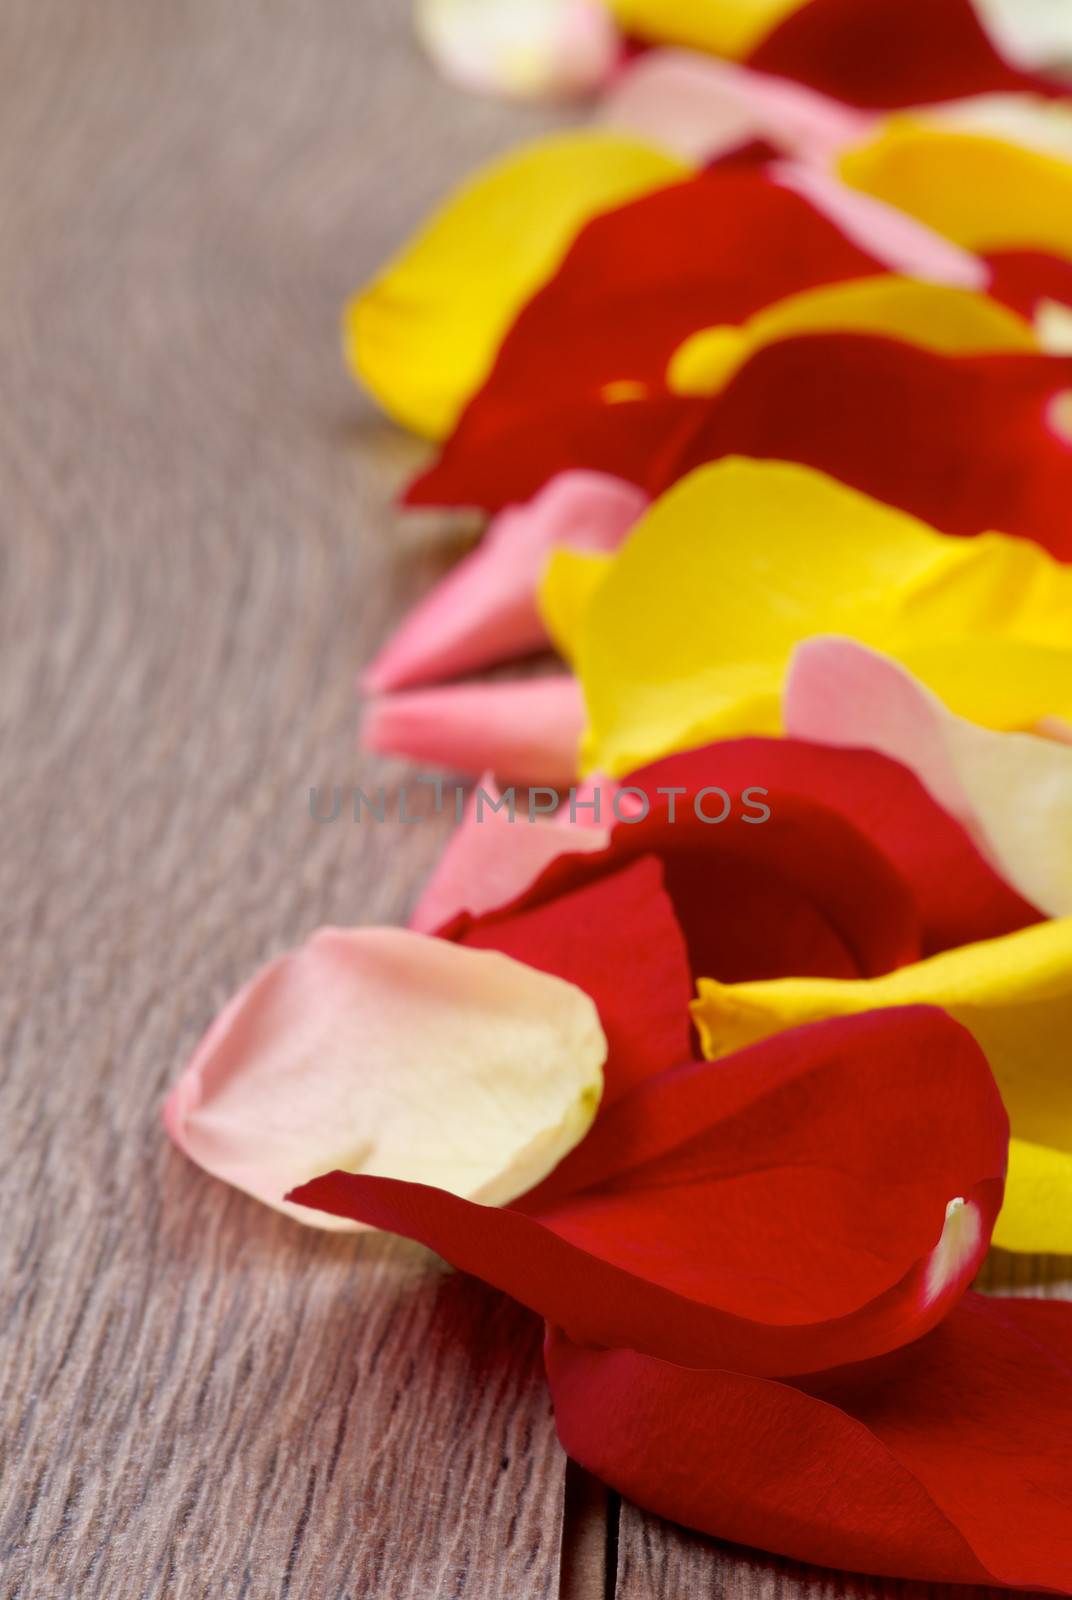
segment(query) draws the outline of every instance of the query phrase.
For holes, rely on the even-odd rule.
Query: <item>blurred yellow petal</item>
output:
[[[886,122],[874,140],[841,156],[838,171],[845,182],[911,214],[965,248],[982,252],[1016,248],[1044,250],[1072,259],[1072,164],[1054,155],[986,135],[951,131],[920,117],[898,116]]]
[[[605,554],[582,552],[563,549],[554,553],[545,570],[538,597],[540,612],[552,641],[564,658],[570,659],[571,641],[577,637],[590,600],[612,565],[613,557]]]
[[[999,1246],[1019,1250],[1072,1253],[1072,918],[1034,926],[1001,938],[955,949],[872,980],[787,979],[730,985],[702,978],[693,1010],[705,1054],[712,1059],[804,1022],[892,1006],[931,1004],[941,1006],[971,1031],[988,1057],[1009,1113],[1013,1140],[1006,1200],[994,1237]]]
[[[882,275],[819,287],[790,296],[756,313],[741,326],[702,329],[684,342],[673,355],[668,370],[669,387],[681,394],[712,394],[728,382],[741,364],[763,346],[794,335],[821,332],[853,332],[885,334],[928,349],[949,354],[976,354],[1005,351],[1026,351],[1039,347],[1032,324],[984,294],[893,275]]]
[[[1053,100],[1026,93],[995,93],[973,96],[927,108],[922,120],[947,131],[982,134],[1072,162],[1072,106],[1065,100]]]
[[[557,268],[578,230],[594,216],[678,179],[689,170],[682,162],[636,139],[604,132],[579,132],[543,139],[487,166],[453,195],[369,286],[350,301],[344,316],[344,349],[353,372],[392,416],[417,432],[439,438],[450,430],[466,401],[488,374],[503,336],[520,308]]]
[[[588,715],[584,768],[620,775],[664,754],[734,734],[779,732],[782,679],[794,645],[815,633],[838,633],[864,641],[902,661],[958,714],[990,727],[1030,728],[1046,716],[1072,715],[1072,574],[1037,545],[994,533],[967,540],[939,534],[917,520],[801,465],[730,458],[694,471],[655,504],[584,594],[560,557],[553,558],[543,584],[561,644],[582,682]]]
[[[805,0],[610,0],[610,7],[623,31],[644,40],[688,46],[735,59],[743,59],[785,18],[805,4]]]

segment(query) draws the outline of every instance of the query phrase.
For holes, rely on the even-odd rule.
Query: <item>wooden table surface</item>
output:
[[[551,124],[550,114],[482,104],[439,83],[411,44],[405,0],[6,0],[0,12],[0,271],[3,821],[0,865],[3,1391],[2,1594],[6,1600],[285,1597],[301,1600],[533,1600],[555,1597],[922,1595],[923,1590],[819,1574],[684,1534],[618,1503],[567,1464],[555,1440],[533,1317],[401,1240],[326,1236],[299,1227],[203,1175],[170,1147],[158,1123],[163,1094],[221,1002],[258,964],[322,924],[401,920],[442,840],[437,823],[407,829],[312,820],[309,787],[400,782],[402,765],[374,764],[355,749],[355,673],[398,614],[446,566],[450,551],[395,524],[390,496],[422,454],[349,384],[338,357],[339,305],[454,179],[486,155]]]

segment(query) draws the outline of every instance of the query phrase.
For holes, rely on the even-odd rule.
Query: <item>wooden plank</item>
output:
[[[440,828],[314,823],[306,801],[311,785],[398,784],[401,766],[374,766],[355,752],[356,670],[405,603],[428,586],[446,558],[397,541],[388,502],[421,452],[363,402],[340,369],[336,331],[341,300],[459,174],[540,123],[439,86],[414,49],[399,0],[202,0],[147,5],[141,0],[8,0],[0,20],[6,87],[0,102],[0,354],[7,382],[0,430],[3,536],[0,697],[6,832],[0,866],[3,1086],[4,1483],[0,1496],[0,1590],[8,1600],[293,1596],[543,1600],[557,1591],[563,1459],[554,1438],[534,1319],[399,1240],[346,1240],[303,1230],[208,1179],[171,1149],[158,1125],[162,1094],[221,1001],[260,962],[323,923],[398,919],[441,843]]]
[[[623,1501],[619,1520],[616,1600],[996,1600],[1005,1590],[901,1582],[826,1571],[713,1540],[679,1527]],[[979,1287],[996,1293],[1041,1295],[1072,1298],[1072,1273],[1069,1262],[1053,1258],[1018,1257],[994,1251],[980,1276]]]
[[[617,1600],[734,1600],[841,1600],[996,1600],[1003,1591],[878,1580],[814,1568],[706,1539],[623,1503],[620,1535]]]
[[[605,1486],[571,1459],[567,1464],[563,1512],[559,1600],[606,1600],[608,1589],[613,1593],[614,1552],[608,1539],[608,1529],[617,1530],[617,1497],[609,1492]]]

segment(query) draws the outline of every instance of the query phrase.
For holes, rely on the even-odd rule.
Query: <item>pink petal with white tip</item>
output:
[[[1072,914],[1072,748],[1057,740],[1032,733],[994,732],[953,714],[941,700],[895,661],[850,639],[820,636],[797,647],[783,691],[786,733],[827,745],[873,748],[901,762],[916,775],[937,803],[963,825],[986,858],[1022,896],[1053,917]]]
[[[606,1044],[594,1004],[579,988],[496,952],[478,951],[395,928],[321,929],[304,946],[269,964],[230,1002],[206,1036],[165,1104],[165,1123],[176,1144],[201,1167],[280,1211],[319,1227],[353,1229],[357,1224],[284,1201],[293,1185],[329,1169],[419,1181],[492,1205],[505,1204],[543,1179],[586,1133],[600,1099]]]

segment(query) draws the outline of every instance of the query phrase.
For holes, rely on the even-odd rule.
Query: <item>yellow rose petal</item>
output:
[[[738,60],[744,59],[778,24],[804,4],[806,0],[610,0],[610,7],[621,28],[627,33],[652,42],[683,45]]]
[[[1029,351],[1038,347],[1038,337],[1029,322],[984,294],[893,275],[880,275],[803,291],[762,309],[739,327],[709,327],[689,337],[672,356],[668,371],[668,386],[680,394],[711,394],[717,392],[747,359],[763,346],[794,335],[821,332],[850,332],[884,334],[930,350],[950,354],[976,354],[1005,351]]]
[[[1031,728],[1044,717],[1072,715],[1072,572],[1031,542],[993,533],[969,540],[947,536],[812,469],[793,464],[730,458],[695,470],[654,505],[604,567],[601,581],[580,585],[561,557],[553,558],[544,580],[544,603],[554,612],[557,635],[583,686],[589,722],[584,751],[585,768],[620,775],[670,752],[734,734],[780,732],[780,693],[792,647],[815,633],[837,633],[861,640],[903,662],[958,714],[994,728]]]
[[[552,642],[566,659],[570,659],[571,641],[577,636],[592,596],[614,563],[611,555],[562,549],[554,553],[547,566],[538,596],[540,612]]]
[[[391,415],[418,433],[440,438],[451,429],[466,401],[487,376],[505,332],[521,307],[556,270],[578,231],[592,217],[676,180],[690,170],[676,158],[630,137],[603,132],[580,132],[540,140],[490,165],[460,188],[363,292],[351,299],[344,316],[344,349],[352,370]]]
[[[998,138],[949,130],[913,116],[891,117],[872,142],[843,154],[838,165],[843,181],[905,211],[967,249],[982,252],[1016,248],[1044,250],[1072,259],[1072,162]]]

